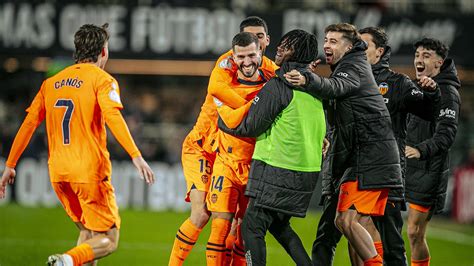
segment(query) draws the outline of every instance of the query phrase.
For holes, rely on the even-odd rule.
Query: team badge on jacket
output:
[[[381,95],[385,95],[388,91],[389,88],[387,83],[385,82],[381,82],[383,83],[380,83],[378,87],[379,87],[379,92],[380,90]]]

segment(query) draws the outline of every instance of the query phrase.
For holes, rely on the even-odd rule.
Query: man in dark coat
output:
[[[453,60],[448,58],[448,47],[438,40],[430,38],[424,38],[414,44],[416,50],[415,54],[414,65],[416,69],[417,80],[424,76],[432,77],[438,84],[441,94],[441,102],[434,121],[427,121],[415,115],[410,115],[408,121],[408,129],[406,153],[407,158],[406,191],[406,198],[409,203],[407,230],[410,243],[412,265],[429,265],[430,257],[429,251],[425,236],[427,226],[432,214],[441,212],[444,208],[449,170],[449,150],[455,139],[461,102],[458,90],[461,86]]]
[[[329,25],[325,31],[326,35],[324,47],[326,61],[331,67],[332,73],[329,78],[324,78],[317,75],[308,70],[300,71],[295,70],[285,74],[288,81],[314,96],[329,100],[328,117],[332,133],[331,138],[332,144],[328,158],[323,170],[323,178],[331,180],[334,187],[340,189],[335,222],[337,227],[344,235],[357,253],[367,265],[382,265],[382,260],[375,248],[373,239],[361,223],[369,223],[371,216],[380,216],[384,215],[389,190],[403,188],[402,181],[399,154],[396,140],[392,130],[390,115],[375,81],[365,53],[368,44],[360,40],[356,28],[352,25],[345,23]]]

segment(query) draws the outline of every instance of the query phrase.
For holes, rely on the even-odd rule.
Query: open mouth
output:
[[[325,53],[326,61],[330,61],[332,59],[333,53],[334,52],[329,51],[325,51]]]
[[[416,68],[417,72],[421,73],[422,72],[426,69],[425,68],[424,66],[417,65],[419,66],[416,66]]]

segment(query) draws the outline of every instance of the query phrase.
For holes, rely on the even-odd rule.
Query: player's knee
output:
[[[210,215],[205,209],[200,209],[202,210],[197,210],[193,212],[192,213],[190,219],[193,224],[197,227],[199,228],[203,228],[207,223],[209,221]]]
[[[338,230],[342,232],[343,232],[349,227],[349,223],[347,217],[345,215],[341,214],[342,215],[337,215],[334,221],[335,223],[336,228],[340,229]]]
[[[407,227],[407,235],[410,241],[411,242],[413,243],[420,242],[418,241],[424,237],[421,235],[421,231],[418,225],[410,224]]]

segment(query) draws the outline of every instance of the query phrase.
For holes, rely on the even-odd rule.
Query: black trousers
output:
[[[266,249],[265,236],[267,231],[269,231],[288,253],[296,264],[302,266],[311,265],[311,260],[306,252],[300,239],[291,227],[289,220],[290,221],[291,216],[274,211],[258,207],[255,207],[255,199],[251,197],[242,223],[242,235],[246,252],[247,265],[255,266],[266,265]]]
[[[388,202],[385,211],[385,215],[381,217],[377,217],[373,218],[374,223],[380,233],[383,245],[384,253],[384,265],[392,266],[406,266],[407,264],[403,239],[401,234],[403,225],[403,220],[401,216],[401,211],[402,203],[398,202]],[[336,228],[334,222],[337,210],[338,196],[326,196],[324,200],[324,206],[323,213],[319,222],[315,241],[313,242],[312,257],[313,265],[322,266],[328,266],[332,265],[337,244],[340,240],[343,234]]]

